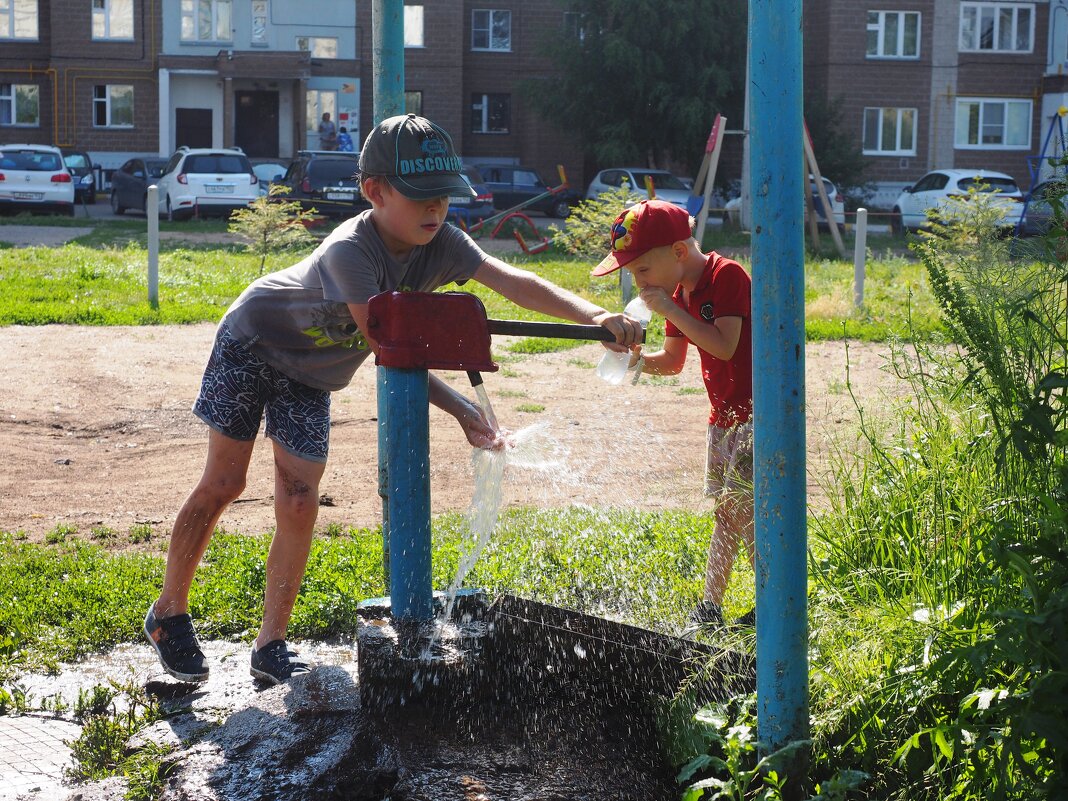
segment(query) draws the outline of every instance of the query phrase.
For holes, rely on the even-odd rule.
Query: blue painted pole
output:
[[[390,590],[393,619],[428,620],[433,617],[433,599],[431,565],[430,486],[429,467],[429,391],[428,372],[424,369],[395,368],[378,366],[377,389],[380,407],[384,401],[387,410],[385,422],[380,419],[380,445],[383,439],[381,429],[384,425],[384,457],[389,469],[388,506],[390,556]]]
[[[805,405],[804,248],[802,222],[803,172],[801,0],[751,0],[749,7],[749,74],[752,225],[754,377],[756,567],[758,736],[769,753],[808,736],[807,588]]]
[[[373,110],[373,116],[376,124],[387,118],[404,113],[404,39],[403,0],[372,0]]]

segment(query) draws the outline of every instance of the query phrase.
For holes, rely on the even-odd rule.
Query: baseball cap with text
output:
[[[477,196],[462,171],[462,159],[456,154],[451,138],[446,131],[425,118],[412,114],[387,118],[374,127],[365,139],[359,160],[359,170],[362,175],[383,176],[399,192],[410,199],[423,200],[450,195]]]
[[[669,202],[658,200],[645,200],[627,209],[616,218],[611,230],[611,252],[592,271],[593,276],[606,275],[622,267],[651,249],[671,245],[678,241],[688,240],[692,236],[691,219],[687,211]]]

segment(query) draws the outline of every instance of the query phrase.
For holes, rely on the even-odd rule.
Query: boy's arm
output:
[[[677,375],[683,369],[686,359],[688,342],[686,337],[665,337],[663,350],[648,354],[642,354],[644,361],[642,371],[647,374],[662,375]]]
[[[672,323],[691,342],[701,350],[723,360],[732,358],[740,340],[743,318],[739,316],[719,316],[709,323],[692,316],[688,311],[676,304],[670,295],[662,288],[649,286],[641,290],[641,295],[650,309],[660,314]]]
[[[434,374],[429,373],[429,399],[431,403],[456,418],[472,446],[485,449],[499,448],[504,444],[498,433],[487,421],[481,408],[463,395],[452,388]],[[368,304],[348,304],[349,311],[372,351],[377,355],[379,346],[376,340],[367,333]]]
[[[617,351],[635,344],[641,339],[641,323],[619,314],[610,312],[528,271],[514,267],[489,256],[474,273],[473,279],[519,305],[545,314],[583,324],[594,324],[603,326],[616,337],[616,344],[606,343],[606,347]]]

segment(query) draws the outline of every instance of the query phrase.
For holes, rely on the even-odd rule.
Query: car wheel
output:
[[[169,196],[166,203],[166,217],[168,221],[173,222],[179,219],[176,215],[172,207],[171,202]]]
[[[554,203],[550,210],[550,215],[558,219],[565,219],[571,214],[571,206],[565,199],[557,199]]]
[[[892,212],[890,218],[890,225],[891,233],[895,236],[902,236],[904,233],[904,227],[901,212],[899,208],[895,207]]]
[[[124,213],[126,209],[120,202],[119,200],[117,191],[113,190],[110,196],[111,209],[115,215],[120,215]]]

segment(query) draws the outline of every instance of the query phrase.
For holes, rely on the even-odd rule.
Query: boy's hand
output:
[[[477,405],[469,402],[468,408],[457,416],[457,420],[461,426],[469,443],[474,447],[486,450],[501,450],[508,444],[507,432],[494,428],[487,420],[481,408]]]
[[[666,290],[661,287],[651,286],[647,286],[640,291],[641,297],[650,310],[664,317],[673,309],[677,307],[671,295]]]
[[[619,313],[605,311],[593,317],[593,322],[606,328],[615,336],[615,344],[609,343],[604,343],[605,347],[614,351],[621,352],[640,342],[642,334],[642,327],[640,322]]]

